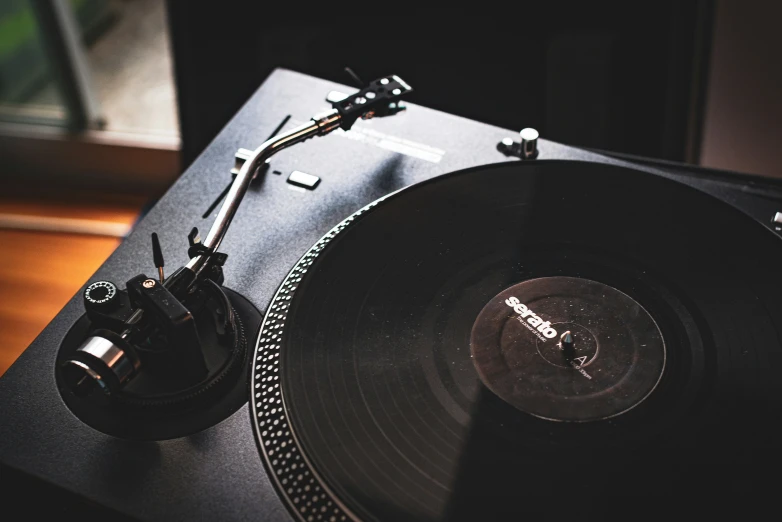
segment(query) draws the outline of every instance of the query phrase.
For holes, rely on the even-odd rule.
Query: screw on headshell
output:
[[[155,266],[158,270],[160,284],[164,283],[165,279],[164,274],[164,261],[161,247],[158,236],[155,232],[151,234],[152,239],[153,261]]]

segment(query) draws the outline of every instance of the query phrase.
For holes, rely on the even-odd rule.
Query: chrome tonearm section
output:
[[[358,92],[332,104],[333,109],[325,113],[312,118],[309,122],[281,135],[269,139],[254,151],[253,155],[245,162],[233,182],[213,224],[210,229],[204,242],[191,246],[191,260],[166,280],[164,286],[179,298],[183,298],[205,274],[216,264],[221,264],[224,258],[217,255],[217,251],[240,204],[259,168],[272,156],[280,150],[315,136],[323,136],[339,128],[349,130],[358,118],[366,119],[392,115],[404,110],[404,106],[400,101],[401,97],[412,91],[411,87],[396,75],[377,79]]]
[[[228,256],[217,251],[253,179],[262,165],[278,151],[315,136],[323,136],[339,128],[349,130],[357,119],[392,115],[404,109],[398,100],[413,89],[397,76],[388,76],[374,81],[358,92],[332,104],[331,110],[288,132],[269,139],[254,151],[238,172],[203,243],[194,227],[189,236],[189,262],[167,277],[163,277],[163,257],[157,236],[153,234],[153,259],[160,275],[158,282],[142,273],[127,281],[126,289],[119,291],[111,282],[102,282],[92,290],[96,293],[85,306],[96,329],[68,357],[63,366],[64,377],[74,395],[87,397],[96,389],[101,390],[101,398],[122,397],[124,387],[140,373],[147,375],[135,391],[142,390],[147,406],[154,403],[163,407],[176,397],[182,401],[196,403],[200,393],[216,388],[209,383],[220,383],[222,372],[241,357],[234,308],[221,288],[224,278],[222,267]],[[214,333],[209,340],[203,340],[197,324],[210,325]],[[192,390],[197,388],[201,391],[191,396]]]
[[[238,208],[256,172],[265,161],[281,150],[295,144],[315,136],[323,136],[340,127],[342,116],[336,108],[316,117],[309,122],[281,135],[276,136],[268,140],[256,149],[251,157],[245,162],[234,180],[214,222],[211,227],[203,244],[205,253],[192,258],[184,267],[196,273],[196,278],[206,265],[210,254],[217,251]]]

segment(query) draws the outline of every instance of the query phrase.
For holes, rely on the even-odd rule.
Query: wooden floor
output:
[[[4,372],[116,248],[122,239],[81,234],[0,229],[0,244],[3,250],[3,261],[0,265],[0,376]],[[134,223],[148,197],[138,195],[129,195],[60,192],[32,197],[15,191],[2,191],[0,198],[0,214],[53,217],[80,219],[127,224]]]

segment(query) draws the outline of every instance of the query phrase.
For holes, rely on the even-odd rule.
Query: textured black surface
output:
[[[399,192],[333,230],[300,260],[274,300],[261,332],[254,385],[260,444],[293,508],[306,516],[322,513],[381,520],[491,519],[575,515],[603,518],[608,506],[586,502],[557,503],[561,488],[576,488],[583,499],[611,499],[614,507],[654,499],[655,509],[697,508],[713,514],[715,505],[701,507],[701,498],[713,494],[725,499],[717,509],[740,505],[730,496],[741,478],[759,501],[773,489],[763,477],[782,462],[775,450],[782,407],[782,385],[774,376],[774,361],[781,356],[782,306],[770,289],[782,288],[782,276],[774,269],[782,260],[782,242],[775,235],[718,200],[665,179],[596,164],[543,162],[464,171]],[[650,397],[618,417],[580,424],[553,422],[524,414],[480,385],[469,351],[472,323],[488,300],[520,281],[553,275],[592,278],[628,293],[654,316],[671,352],[663,381]],[[587,369],[610,384],[609,390],[582,389],[574,395],[628,393],[633,383],[615,384],[612,376],[600,375],[600,358]],[[642,335],[620,330],[602,335]],[[659,356],[648,361],[659,373]]]
[[[56,351],[67,332],[84,311],[80,290],[0,380],[0,462],[92,502],[143,520],[238,520],[242,519],[289,520],[290,516],[267,477],[252,432],[249,406],[245,406],[223,422],[192,436],[155,443],[136,443],[113,438],[89,428],[72,415],[58,395],[54,374]],[[226,285],[249,298],[258,309],[265,310],[279,284],[301,255],[334,225],[373,200],[405,186],[453,170],[507,160],[495,149],[496,143],[513,132],[411,105],[406,113],[392,118],[357,123],[358,131],[349,137],[338,133],[285,150],[273,158],[271,167],[284,175],[267,175],[249,191],[221,247],[229,256],[225,267]],[[149,236],[157,231],[170,269],[186,262],[187,234],[193,225],[207,231],[216,211],[203,220],[201,216],[229,182],[236,148],[256,148],[286,115],[291,115],[290,127],[327,107],[324,97],[329,90],[348,88],[281,69],[274,73],[89,281],[104,279],[120,282],[153,269]],[[757,188],[756,194],[727,181],[716,183],[687,176],[690,183],[708,186],[767,223],[772,211],[780,210],[773,186]],[[622,161],[541,140],[540,159],[578,159],[628,165]],[[426,145],[429,159],[442,158],[436,163],[369,144],[382,142],[377,132]],[[323,178],[315,191],[298,190],[286,183],[287,174],[297,169]],[[671,175],[644,165],[643,170]]]

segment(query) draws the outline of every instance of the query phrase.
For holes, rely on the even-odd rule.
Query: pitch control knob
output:
[[[90,309],[95,309],[105,311],[115,308],[119,303],[117,286],[109,281],[96,281],[89,285],[85,290],[83,295],[85,308]]]

